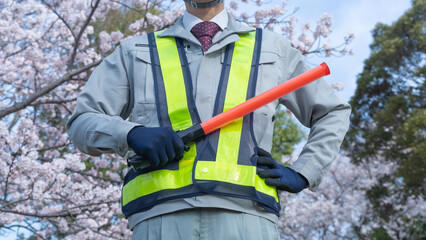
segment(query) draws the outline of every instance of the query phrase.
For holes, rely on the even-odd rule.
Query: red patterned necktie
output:
[[[222,30],[221,29],[216,23],[208,21],[204,21],[197,24],[191,29],[191,33],[198,39],[202,46],[205,52],[206,51],[210,48],[210,47],[212,43],[212,39],[218,31]]]

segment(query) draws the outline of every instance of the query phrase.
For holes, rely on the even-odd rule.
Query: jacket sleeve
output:
[[[128,150],[127,139],[127,133],[138,124],[124,120],[129,117],[133,107],[133,92],[130,87],[130,81],[126,69],[126,64],[125,53],[120,45],[111,55],[104,59],[100,65],[96,67],[77,99],[77,103],[76,108],[67,123],[67,131],[73,143],[83,152],[88,154],[97,156],[103,153],[117,153],[123,157]]]
[[[349,127],[350,104],[340,99],[333,88],[326,82],[322,79],[320,79],[294,92],[283,97],[279,102],[286,106],[302,124],[310,129],[310,131],[307,142],[304,146],[302,151],[295,163],[290,167],[306,177],[309,182],[310,190],[315,191],[324,176],[328,171],[337,155],[344,137]],[[285,58],[282,64],[284,75],[288,79],[296,76],[308,70],[308,68],[301,53],[289,44],[285,49]]]

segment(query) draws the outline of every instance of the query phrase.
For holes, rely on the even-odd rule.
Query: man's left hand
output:
[[[257,174],[262,178],[265,178],[265,182],[267,185],[274,186],[279,190],[287,191],[291,193],[297,193],[301,191],[305,188],[309,186],[309,184],[306,178],[294,170],[288,167],[283,166],[274,160],[270,154],[266,151],[258,147],[258,155],[257,162],[258,170]]]

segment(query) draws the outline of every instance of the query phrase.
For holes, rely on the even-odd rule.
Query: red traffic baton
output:
[[[270,103],[322,77],[330,74],[330,71],[326,63],[323,63],[318,66],[307,71],[289,80],[242,103],[203,122],[199,124],[194,125],[187,129],[176,132],[182,139],[185,145],[189,144],[199,138],[204,136],[226,125],[231,122],[244,116],[252,112],[261,107]],[[139,167],[147,166],[148,162],[138,155],[136,155],[128,159],[128,166]]]
[[[254,111],[259,108],[288,94],[322,77],[330,74],[330,71],[328,67],[324,62],[322,64],[285,82],[236,106],[203,122],[200,124],[203,130],[206,135],[227,124]]]

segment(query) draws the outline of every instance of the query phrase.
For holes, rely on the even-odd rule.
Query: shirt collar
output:
[[[189,31],[197,24],[204,21],[186,11],[185,12],[183,16],[183,25],[185,29]],[[222,10],[222,11],[209,21],[214,22],[223,30],[227,27],[228,23],[228,15],[225,9]]]
[[[223,32],[218,32],[218,34],[221,33],[218,39],[216,39],[216,42],[221,42],[222,46],[239,40],[238,34],[250,32],[254,31],[254,28],[251,28],[244,24],[242,24],[234,20],[233,16],[226,12],[228,21],[227,26],[223,30]],[[183,20],[183,16],[178,18],[175,24],[158,35],[158,37],[176,37],[181,38],[194,43],[195,44],[199,44],[199,42],[191,32],[184,27]],[[212,45],[212,49],[214,49],[216,45]]]

